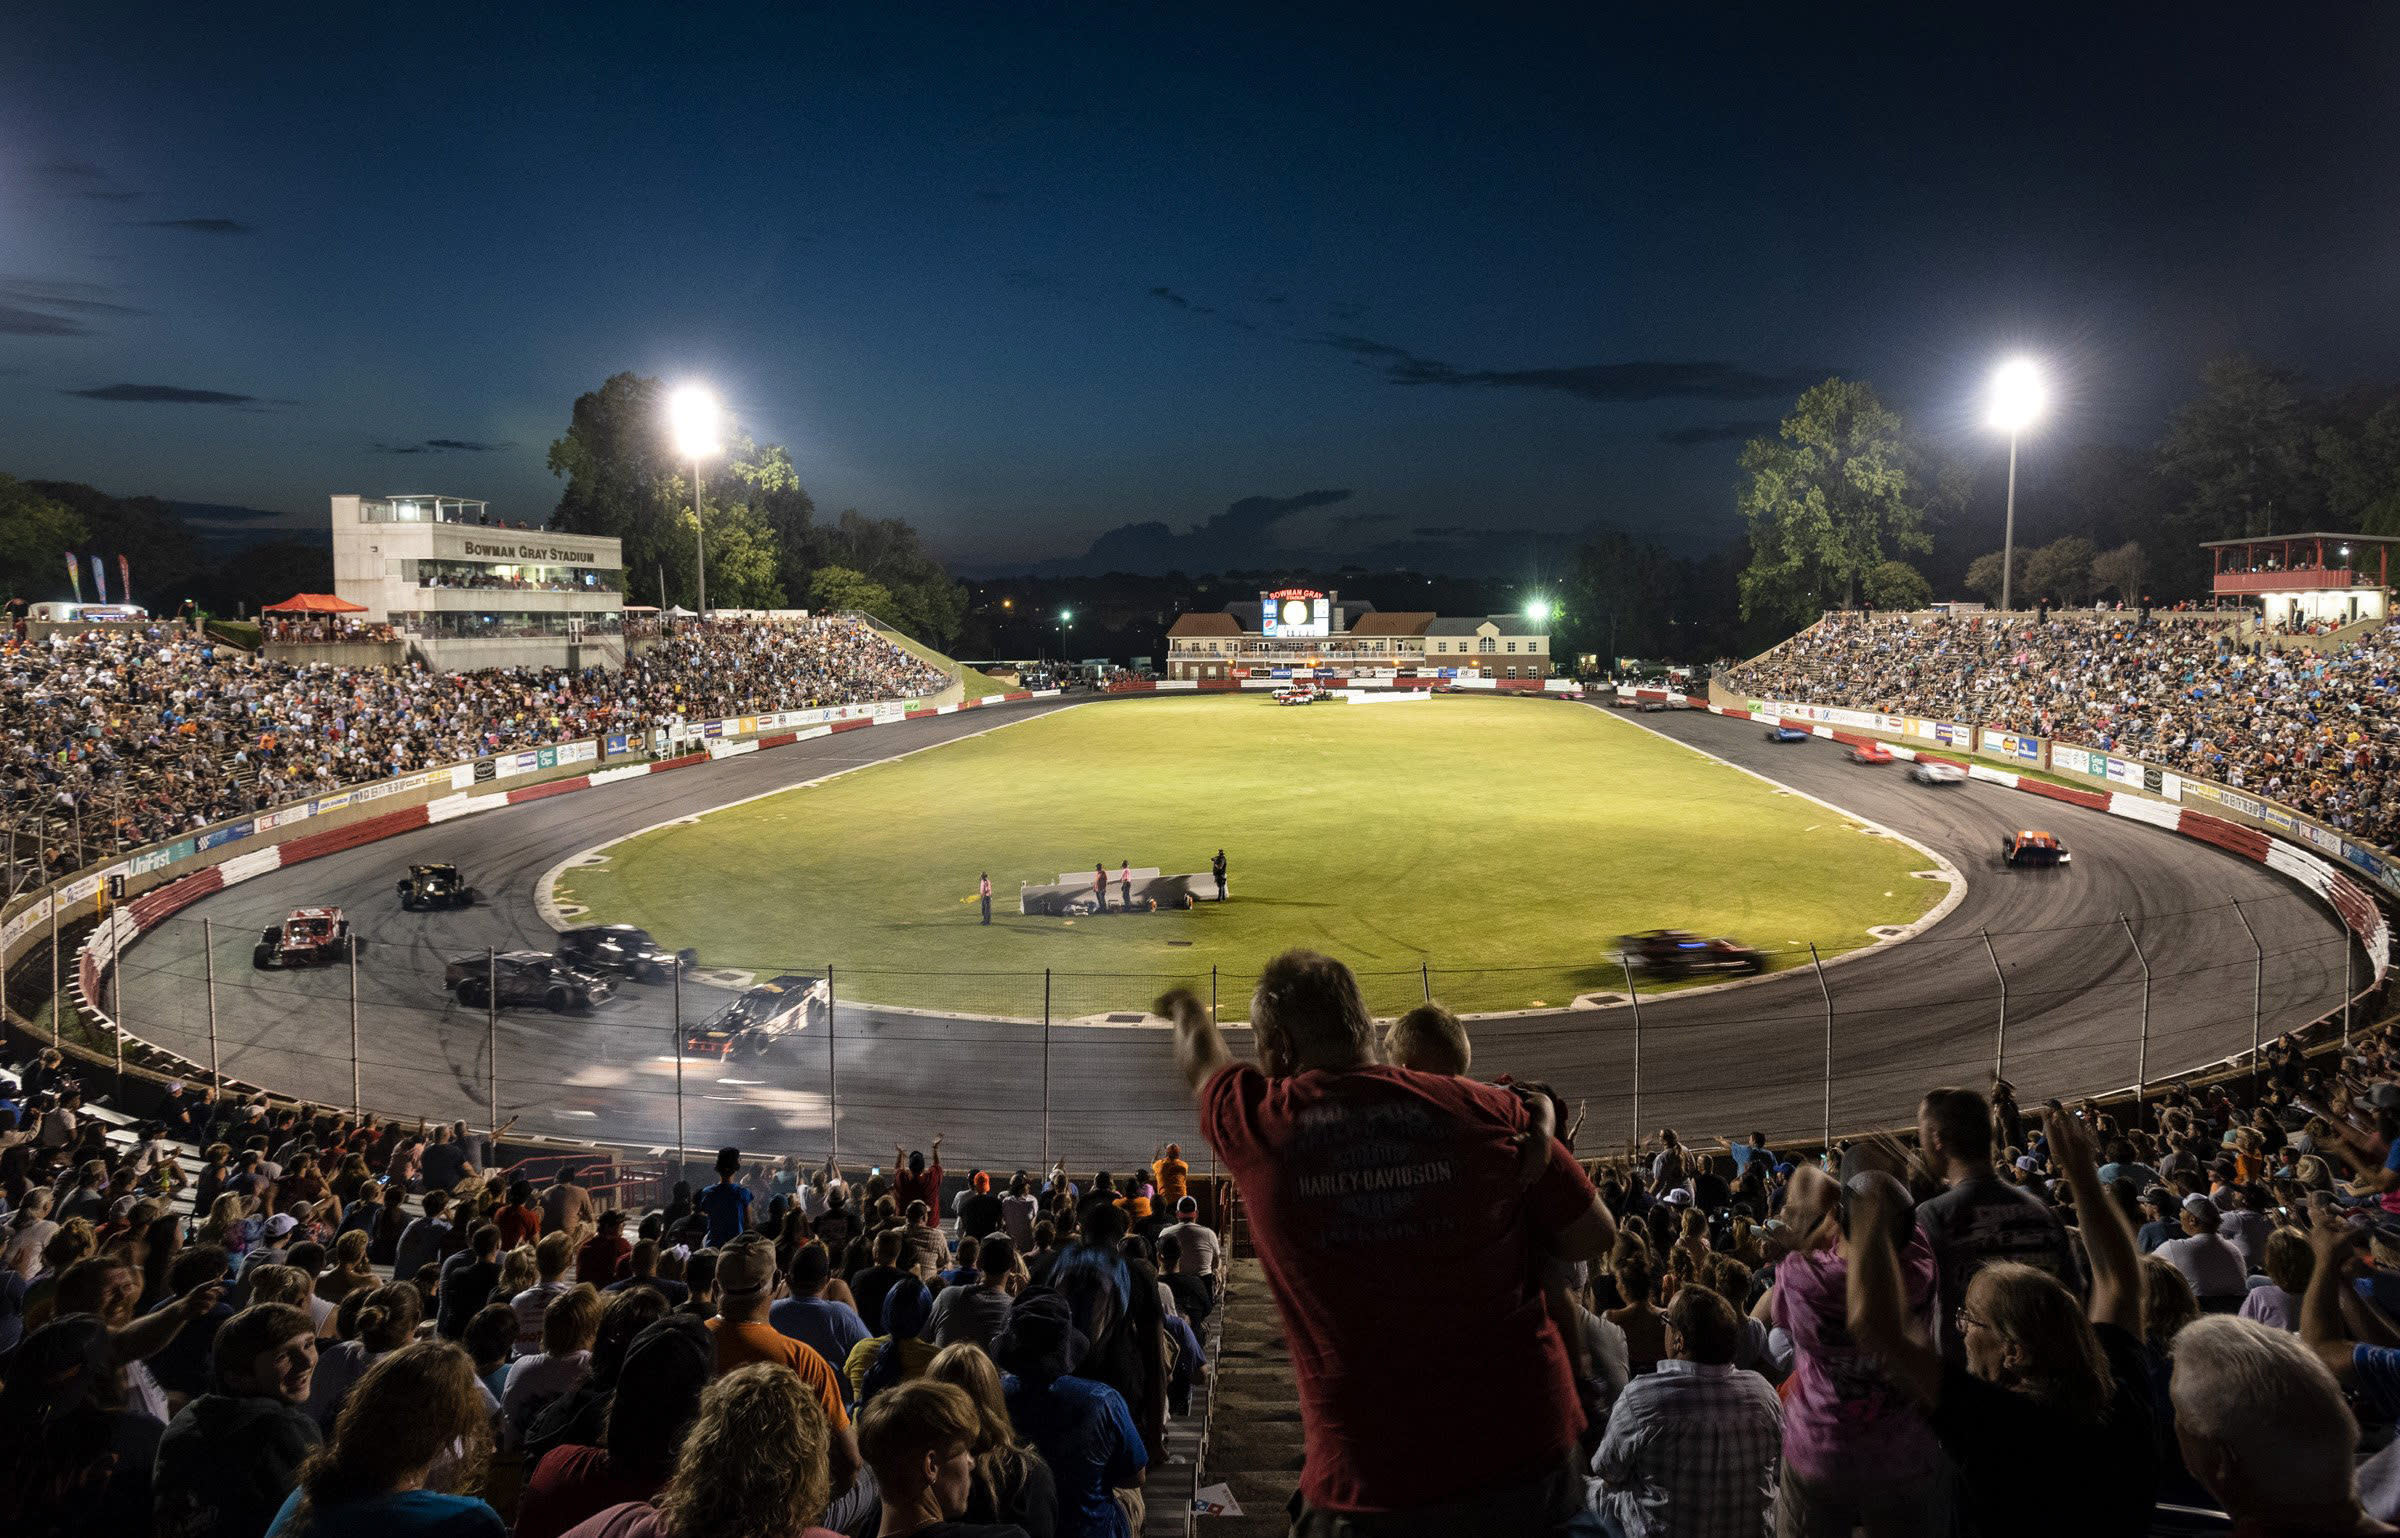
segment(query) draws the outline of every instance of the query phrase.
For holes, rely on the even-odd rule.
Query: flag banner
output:
[[[77,602],[82,600],[80,576],[81,570],[78,561],[72,552],[68,551],[64,555],[66,566]]]
[[[98,603],[105,605],[108,601],[103,558],[95,552],[89,558],[91,570],[95,580],[96,599]]]
[[[131,604],[130,570],[128,557],[121,553],[117,558],[117,563],[120,580],[120,602]]]

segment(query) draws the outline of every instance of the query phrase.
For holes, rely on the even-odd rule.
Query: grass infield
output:
[[[1464,1012],[1528,1008],[1621,988],[1614,937],[1629,930],[1677,926],[1782,951],[1813,941],[1829,956],[1870,943],[1869,926],[1909,924],[1945,891],[1910,875],[1926,857],[1822,807],[1592,709],[1557,701],[1447,696],[1408,705],[1283,707],[1251,694],[1152,698],[1062,711],[643,834],[560,876],[558,899],[591,910],[580,922],[638,922],[671,946],[696,946],[704,965],[767,973],[836,967],[839,997],[935,1009],[1039,1018],[1048,967],[1053,1019],[1140,1009],[1167,984],[1222,973],[1221,1014],[1240,1018],[1260,964],[1286,946],[1317,947],[1356,967],[1379,1014],[1415,1004],[1428,965],[1434,996]],[[1220,845],[1228,852],[1232,900],[1187,912],[1041,919],[1016,913],[1017,885],[1122,860],[1175,873],[1203,871]],[[973,892],[984,869],[995,886],[993,923],[981,927]]]

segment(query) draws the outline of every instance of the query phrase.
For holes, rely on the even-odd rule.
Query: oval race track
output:
[[[2256,970],[2236,900],[2264,945],[2264,1031],[2291,1030],[2340,1006],[2349,944],[2329,912],[2268,869],[2168,832],[1987,784],[1935,790],[1906,780],[1903,766],[1854,767],[1832,741],[1773,747],[1754,724],[1693,711],[1616,719],[1619,730],[1652,728],[1912,837],[1946,856],[1969,881],[1958,907],[1924,935],[1828,967],[1836,1131],[1906,1121],[1925,1086],[1989,1080],[2001,1014],[1993,952],[2008,976],[2006,1069],[2023,1099],[2116,1089],[2134,1081],[2143,974],[2118,914],[2127,916],[2153,970],[2149,1064],[2154,1081],[2250,1046]],[[367,942],[359,963],[359,1095],[370,1110],[481,1122],[492,1090],[493,1045],[483,1012],[459,1008],[440,991],[444,962],[489,947],[550,949],[533,891],[545,872],[584,849],[645,826],[1066,707],[1041,703],[847,732],[664,777],[644,777],[457,820],[272,873],[195,905],[130,948],[121,1004],[129,1033],[207,1062],[209,1014],[200,920],[212,921],[222,1071],[285,1093],[346,1105],[352,1100],[350,984],[345,970],[255,974],[248,953],[259,928],[299,905],[342,905]],[[1053,1027],[1016,1022],[950,1018],[843,1003],[788,1054],[738,1066],[687,1061],[680,1070],[682,1143],[823,1156],[837,1101],[845,1161],[880,1161],[880,1150],[946,1133],[955,1164],[1032,1167],[1046,1148],[1084,1167],[1145,1161],[1161,1138],[1200,1144],[1164,1030],[1101,1025]],[[1639,1123],[1695,1136],[1815,1134],[1826,1117],[1827,1010],[1806,962],[1756,985],[1645,1001],[1639,1013]],[[503,1011],[496,1029],[499,1113],[525,1131],[657,1148],[679,1133],[671,989],[628,985],[593,1017]],[[1635,1013],[1617,1009],[1533,1013],[1475,1023],[1475,1074],[1545,1079],[1590,1110],[1582,1151],[1604,1153],[1635,1126]],[[408,862],[455,861],[483,891],[483,906],[449,914],[402,913],[393,883]],[[2067,871],[2007,871],[1996,859],[2002,833],[2028,824],[2056,831],[2076,856]],[[1610,935],[1593,935],[1592,990],[1622,989]],[[682,1018],[696,1020],[731,997],[729,989],[686,984]],[[1158,985],[1135,978],[1107,1008],[1139,1011]],[[1225,1008],[1235,1014],[1249,979],[1226,978]],[[1497,904],[1500,894],[1461,893],[1467,909]],[[1673,859],[1671,830],[1662,830],[1657,858]]]

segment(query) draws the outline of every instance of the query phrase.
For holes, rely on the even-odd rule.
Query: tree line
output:
[[[697,513],[690,465],[676,457],[666,431],[666,392],[662,382],[625,371],[575,400],[567,433],[549,448],[549,469],[567,482],[549,526],[621,540],[628,602],[692,605],[703,559],[711,609],[817,608],[863,610],[938,648],[953,648],[969,612],[966,595],[905,520],[871,518],[851,509],[823,522],[784,445],[757,443],[736,424],[727,431],[725,453],[715,465],[703,465]]]

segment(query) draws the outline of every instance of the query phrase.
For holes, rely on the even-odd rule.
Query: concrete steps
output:
[[[1199,1485],[1227,1484],[1243,1515],[1192,1518],[1194,1538],[1270,1538],[1288,1530],[1287,1504],[1298,1483],[1303,1460],[1303,1432],[1295,1382],[1281,1320],[1256,1259],[1251,1257],[1237,1206],[1234,1240],[1225,1269],[1210,1423],[1199,1476]]]

